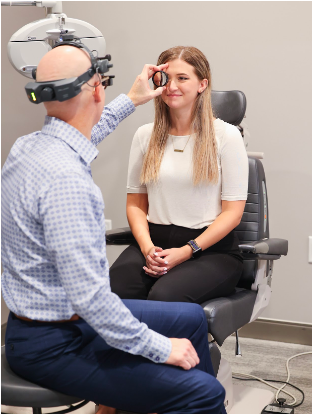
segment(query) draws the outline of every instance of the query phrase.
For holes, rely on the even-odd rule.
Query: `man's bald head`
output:
[[[79,76],[88,70],[92,64],[89,56],[85,51],[74,46],[63,45],[51,50],[41,59],[37,68],[36,79],[39,82],[49,81],[75,77]]]
[[[92,127],[99,121],[104,105],[105,99],[105,93],[100,83],[98,74],[95,74],[86,84],[82,86],[81,91],[77,96],[63,102],[55,101],[43,102],[49,116],[58,118],[74,126],[86,136],[90,135]],[[82,49],[73,46],[63,45],[49,51],[41,60],[37,68],[36,78],[37,82],[53,81],[78,77],[87,71],[91,66],[91,60],[89,54]]]

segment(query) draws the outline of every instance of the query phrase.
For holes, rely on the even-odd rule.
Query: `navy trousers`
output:
[[[207,332],[207,322],[202,308],[198,304],[161,302],[134,300],[123,300],[134,316],[154,330],[168,337],[187,338],[191,341],[201,361],[196,367],[188,371],[181,368],[165,364],[156,364],[144,357],[130,354],[111,347],[83,320],[60,323],[29,322],[18,319],[11,313],[9,317],[6,334],[6,357],[13,371],[26,379],[51,389],[109,406],[129,411],[143,413],[159,413],[225,414],[224,403],[224,389],[214,376],[208,347]]]

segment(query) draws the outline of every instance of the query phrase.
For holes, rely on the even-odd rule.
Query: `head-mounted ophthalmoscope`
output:
[[[77,77],[70,78],[52,81],[40,82],[29,82],[25,87],[28,98],[32,103],[38,104],[42,102],[56,101],[60,101],[60,102],[68,100],[78,95],[81,91],[81,87],[91,79],[96,73],[103,74],[109,71],[109,68],[113,67],[113,64],[110,64],[111,56],[107,54],[104,58],[97,57],[89,50],[87,46],[80,42],[80,40],[71,35],[63,35],[62,39],[56,42],[55,46],[53,48],[59,47],[64,45],[77,47],[84,50],[89,54],[91,61],[91,67],[83,74]],[[108,85],[113,85],[113,76],[110,75]],[[34,69],[32,73],[33,78],[36,79],[36,69]]]

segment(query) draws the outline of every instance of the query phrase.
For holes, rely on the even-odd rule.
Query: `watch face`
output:
[[[195,258],[200,257],[201,253],[202,253],[202,249],[200,247],[195,250],[193,250],[193,257]]]

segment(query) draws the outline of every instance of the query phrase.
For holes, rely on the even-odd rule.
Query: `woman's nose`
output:
[[[177,86],[174,80],[170,79],[168,82],[167,88],[170,90],[176,90],[177,88]]]

